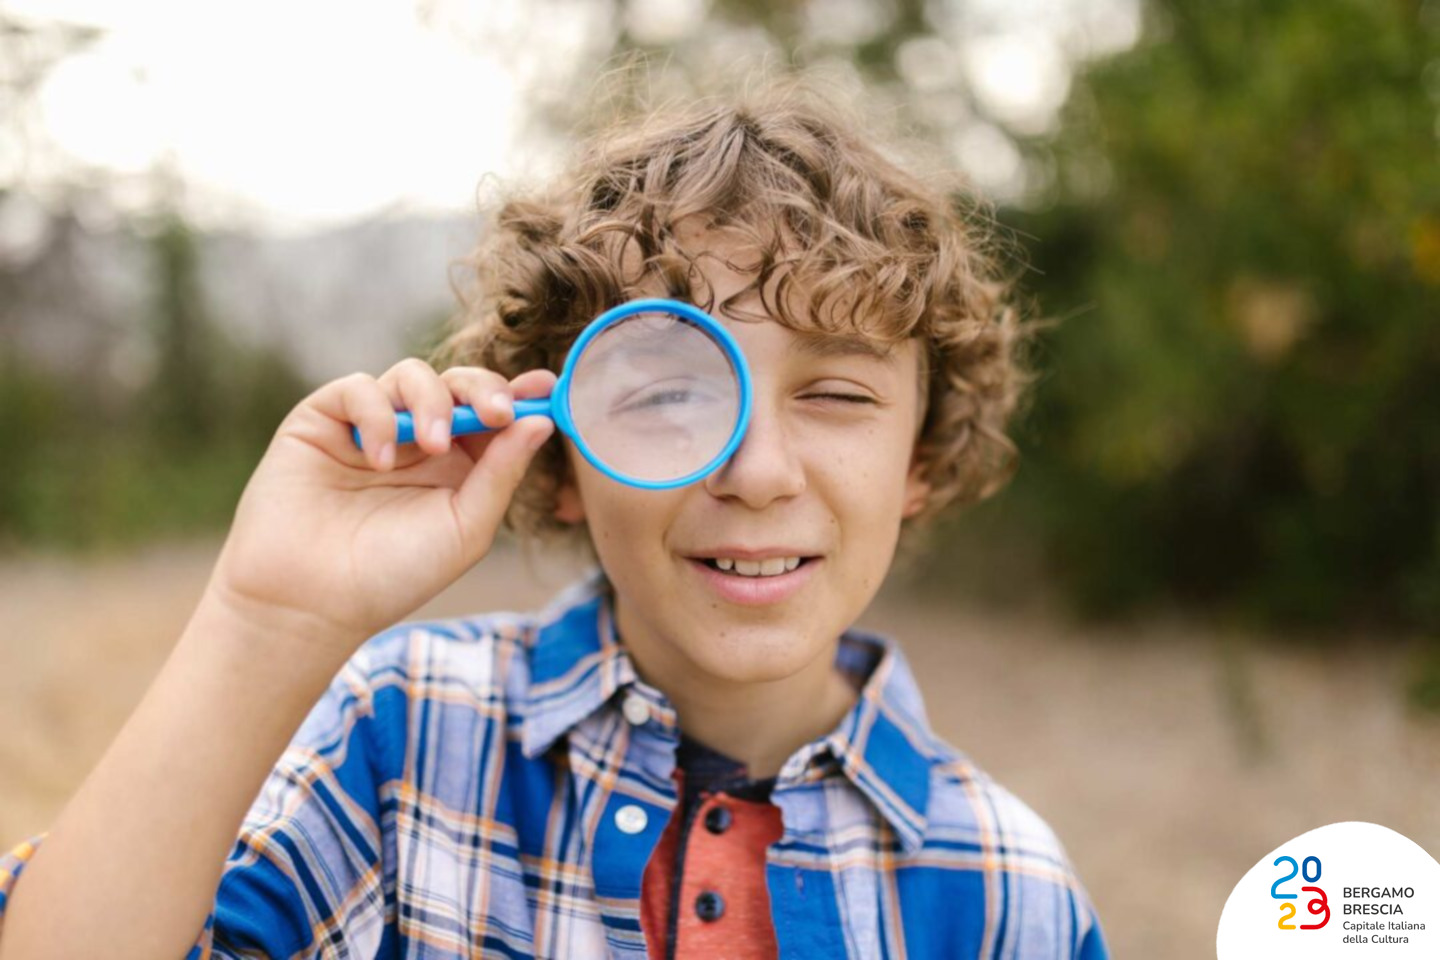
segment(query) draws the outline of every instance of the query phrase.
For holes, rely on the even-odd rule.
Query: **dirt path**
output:
[[[1395,691],[1404,653],[1390,645],[1360,643],[1320,653],[1219,636],[1177,623],[1107,631],[1080,630],[1047,617],[915,603],[887,593],[864,618],[864,625],[899,636],[922,684],[936,728],[1048,819],[1065,842],[1100,910],[1117,958],[1211,958],[1219,912],[1234,882],[1265,853],[1303,831],[1338,820],[1369,819],[1399,830],[1432,852],[1440,852],[1440,721],[1407,716]],[[182,628],[206,580],[219,543],[165,544],[109,561],[31,558],[0,561],[0,845],[8,846],[49,823],[132,710]],[[448,615],[500,608],[530,609],[563,585],[576,567],[563,565],[531,575],[518,556],[496,553],[415,616]]]

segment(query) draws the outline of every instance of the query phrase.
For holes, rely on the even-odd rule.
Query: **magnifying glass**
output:
[[[738,447],[750,419],[752,396],[750,374],[739,345],[717,320],[692,305],[668,299],[640,299],[616,306],[590,322],[572,347],[550,397],[514,401],[515,418],[548,415],[593,466],[611,478],[643,489],[667,489],[691,484],[719,468]],[[453,407],[450,433],[456,436],[494,430],[482,423],[471,405]],[[413,418],[409,412],[399,411],[397,443],[414,442]],[[352,427],[355,444],[361,446],[358,428]]]

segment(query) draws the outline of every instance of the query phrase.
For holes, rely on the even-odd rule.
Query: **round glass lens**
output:
[[[644,481],[665,482],[681,478],[704,467],[723,451],[735,428],[741,409],[740,380],[722,346],[700,327],[681,316],[660,312],[637,313],[609,326],[586,345],[574,368],[569,395],[570,415],[580,439],[592,454],[617,474]]]

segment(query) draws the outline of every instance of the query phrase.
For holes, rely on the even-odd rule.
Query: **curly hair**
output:
[[[486,367],[510,378],[530,368],[561,369],[567,351],[587,323],[609,307],[662,286],[668,294],[737,320],[772,319],[793,330],[868,336],[889,344],[912,336],[921,340],[922,414],[915,455],[931,490],[927,504],[901,528],[918,529],[948,505],[979,502],[1000,490],[1014,474],[1019,452],[1005,430],[1032,376],[1019,360],[1029,327],[1020,321],[1011,282],[1000,275],[985,210],[953,174],[935,184],[899,168],[864,134],[865,119],[845,112],[812,85],[792,79],[746,93],[670,105],[613,119],[584,142],[567,171],[546,188],[503,200],[482,243],[458,264],[467,284],[454,283],[460,306],[431,360],[438,368],[459,364]],[[528,540],[569,533],[588,544],[586,532],[554,519],[556,491],[570,469],[562,445],[552,441],[538,452],[506,515],[505,526]],[[690,216],[743,239],[756,256],[744,269],[753,279],[745,290],[717,306],[696,265],[701,257],[680,248],[675,226]],[[746,314],[735,302],[753,291],[765,314]]]

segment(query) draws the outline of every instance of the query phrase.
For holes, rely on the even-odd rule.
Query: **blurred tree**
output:
[[[1049,309],[1090,308],[1055,332],[1039,397],[1026,505],[1044,512],[1043,535],[1060,573],[1086,608],[1112,611],[1159,598],[1220,603],[1271,622],[1329,624],[1364,620],[1440,629],[1440,127],[1440,4],[1395,0],[1317,4],[1301,0],[1260,3],[1166,0],[1149,4],[1144,40],[1134,49],[1082,72],[1056,139],[1029,144],[1058,170],[1052,210],[1010,216],[1035,242],[1036,288]]]
[[[150,315],[157,361],[151,379],[142,391],[130,428],[142,450],[153,451],[157,468],[148,479],[149,489],[158,495],[147,532],[152,535],[162,529],[199,530],[223,528],[248,477],[282,418],[308,391],[288,357],[273,348],[260,348],[237,342],[211,319],[202,282],[200,239],[178,213],[169,210],[159,216],[151,238],[153,299]]]
[[[104,35],[98,28],[52,20],[36,20],[0,10],[0,200],[8,190],[28,185],[37,178],[39,167],[54,166],[58,157],[37,116],[38,93],[44,81],[60,63],[91,46]]]
[[[215,331],[208,320],[200,281],[197,242],[185,222],[174,212],[164,214],[152,241],[154,303],[150,314],[158,361],[143,407],[155,435],[175,449],[206,445],[214,439],[211,432],[219,428],[215,377],[220,361],[215,348]]]

